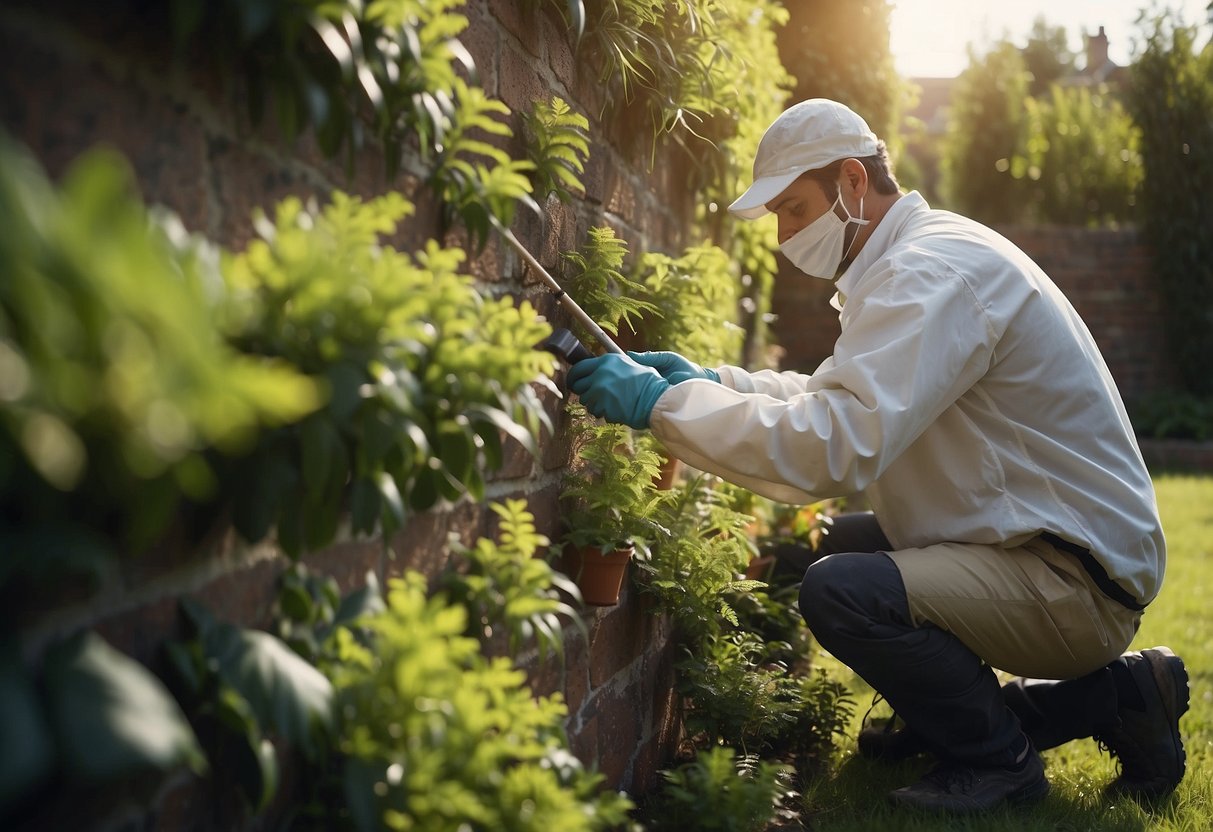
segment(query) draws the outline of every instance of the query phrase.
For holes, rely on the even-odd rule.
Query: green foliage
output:
[[[251,117],[256,123],[272,108],[279,128],[292,140],[305,131],[314,131],[321,149],[331,157],[345,150],[350,163],[373,135],[388,149],[389,172],[394,172],[409,137],[417,135],[422,156],[438,156],[451,129],[457,128],[462,114],[455,91],[460,71],[475,70],[472,60],[457,38],[469,21],[454,11],[463,5],[462,0],[420,3],[409,0],[331,0],[321,3],[310,0],[174,0],[169,6],[172,28],[180,55],[203,45],[229,77],[243,76]]]
[[[1136,402],[1130,410],[1132,422],[1138,436],[1156,439],[1182,439],[1200,441],[1213,441],[1213,397],[1199,397],[1186,392],[1171,391],[1151,396]]]
[[[338,631],[341,661],[333,674],[338,693],[338,749],[343,757],[340,790],[317,807],[321,828],[444,830],[459,828],[518,830],[593,830],[614,828],[624,821],[630,802],[621,795],[597,792],[601,777],[586,771],[568,751],[562,725],[567,712],[559,697],[534,697],[508,659],[485,660],[476,641],[463,635],[469,626],[463,609],[426,596],[424,578],[414,572],[392,582],[386,612],[365,622],[374,635],[371,647],[363,647],[345,630]]]
[[[1206,397],[1213,393],[1213,374],[1209,370],[1209,358],[1213,353],[1213,236],[1208,233],[1213,224],[1213,120],[1213,48],[1206,44],[1198,54],[1194,46],[1201,35],[1196,26],[1185,26],[1168,12],[1144,20],[1144,48],[1133,67],[1128,95],[1129,108],[1142,134],[1141,151],[1145,174],[1140,203],[1141,220],[1163,296],[1172,355],[1187,393]]]
[[[384,608],[378,579],[374,572],[367,571],[363,588],[342,598],[335,579],[310,572],[303,564],[294,563],[283,573],[274,612],[274,633],[305,660],[314,664],[331,657],[331,636],[338,627],[354,628],[363,617],[381,612]]]
[[[635,442],[631,430],[623,425],[593,422],[581,405],[569,405],[574,435],[574,463],[566,472],[562,483],[561,498],[564,523],[568,527],[562,541],[577,547],[595,547],[606,553],[631,544],[643,555],[647,555],[652,541],[667,533],[653,517],[667,495],[656,490],[653,482],[659,474],[661,457],[654,449]]]
[[[791,672],[789,666],[774,660],[760,637],[744,630],[705,637],[679,663],[677,688],[687,699],[686,725],[688,733],[700,748],[720,743],[767,756],[798,752],[811,755],[830,748],[834,734],[841,733],[849,720],[851,704],[846,689],[823,674],[807,675]]]
[[[1025,99],[1027,131],[1024,153],[1013,160],[1012,173],[1017,177],[1026,177],[1032,184],[1029,192],[1032,216],[1040,222],[1074,226],[1106,226],[1130,220],[1134,215],[1135,198],[1143,174],[1138,150],[1139,133],[1120,103],[1105,91],[1087,88],[1054,86],[1044,98]]]
[[[517,655],[524,642],[536,639],[541,659],[551,652],[563,657],[563,633],[559,617],[564,616],[584,627],[575,609],[561,600],[561,592],[580,598],[578,587],[536,555],[550,543],[547,537],[537,533],[532,515],[522,499],[489,504],[500,519],[499,542],[481,537],[471,549],[453,543],[455,555],[441,584],[452,601],[468,610],[468,635],[488,640],[498,627],[508,633],[510,654]]]
[[[693,761],[662,773],[664,781],[650,828],[657,832],[690,829],[729,832],[762,832],[773,820],[795,818],[794,808],[789,805],[795,796],[790,786],[791,772],[789,767],[747,755],[736,760],[734,748],[715,747],[699,752]]]
[[[1064,27],[1049,25],[1043,16],[1038,16],[1034,20],[1022,53],[1026,69],[1030,76],[1028,94],[1033,97],[1046,96],[1053,85],[1075,69],[1075,54],[1069,49],[1067,34]]]
[[[890,17],[895,3],[885,0],[862,0],[858,2],[838,3],[831,0],[809,0],[789,5],[790,18],[778,37],[780,54],[787,69],[797,80],[791,96],[794,101],[823,97],[840,101],[863,115],[875,133],[888,141],[895,151],[900,118],[900,109],[906,86],[896,72],[889,44]],[[862,56],[855,54],[853,46],[857,41],[866,45]]]
[[[779,662],[794,671],[803,671],[809,664],[812,647],[811,637],[798,607],[800,584],[799,578],[789,579],[783,576],[775,576],[768,587],[728,593],[728,602],[735,612],[738,628],[757,635],[763,645],[759,658],[760,663]]]
[[[469,23],[459,11],[465,0],[371,0],[287,0],[175,0],[169,6],[169,22],[181,56],[205,48],[228,77],[242,76],[251,119],[259,123],[268,108],[274,111],[278,126],[290,141],[307,131],[313,132],[322,151],[331,158],[343,152],[350,170],[372,136],[385,151],[388,178],[394,177],[406,154],[417,153],[430,170],[430,181],[444,206],[444,219],[461,218],[476,248],[485,246],[493,220],[508,225],[519,202],[530,204],[529,162],[514,160],[491,140],[513,135],[502,119],[510,113],[502,102],[488,99],[479,84],[473,59],[458,39]]]
[[[483,470],[501,466],[503,434],[534,450],[534,438],[548,421],[532,382],[545,380],[555,364],[552,356],[534,348],[550,331],[527,302],[515,307],[510,298],[484,299],[458,270],[465,254],[430,243],[412,257],[381,241],[413,207],[394,193],[365,203],[340,193],[322,210],[289,198],[278,206],[275,221],[257,220],[260,237],[228,262],[224,272],[229,283],[228,328],[232,339],[250,353],[279,357],[326,378],[332,392],[328,408],[262,446],[246,462],[259,476],[237,477],[236,525],[249,540],[258,539],[276,521],[279,542],[290,553],[331,541],[343,508],[350,509],[354,531],[391,533],[403,524],[408,507],[421,509],[468,492],[478,499],[483,491]]]
[[[646,299],[655,307],[654,314],[645,317],[642,328],[648,349],[674,351],[707,366],[739,363],[743,332],[735,322],[738,312],[739,281],[736,268],[727,252],[716,246],[705,243],[689,248],[679,259],[658,253],[646,253],[640,261],[638,282],[643,285]]]
[[[533,167],[532,162],[512,159],[508,153],[484,139],[482,135],[505,137],[512,135],[509,127],[497,118],[508,116],[510,111],[502,102],[488,98],[482,90],[455,79],[454,94],[462,109],[462,116],[447,132],[438,163],[433,174],[433,180],[448,212],[459,216],[477,248],[484,248],[494,221],[509,227],[518,201],[526,203],[538,214],[539,210],[530,197],[531,187],[527,174]]]
[[[970,64],[958,79],[951,98],[951,115],[941,157],[942,191],[952,208],[983,223],[1004,223],[1020,221],[1026,214],[1026,189],[1024,180],[1013,175],[1012,162],[1024,144],[1025,123],[1023,116],[1027,94],[1028,76],[1022,55],[1010,42],[1001,41],[982,57],[970,51]]]
[[[281,362],[240,355],[224,343],[216,322],[214,255],[165,222],[156,224],[137,197],[129,166],[109,153],[95,152],[78,160],[55,189],[31,157],[0,139],[0,409],[0,546],[7,554],[0,565],[0,588],[12,592],[3,608],[20,610],[33,588],[49,588],[69,575],[94,573],[115,552],[135,557],[161,538],[182,503],[217,500],[215,456],[246,451],[261,429],[299,419],[323,401],[316,383]]]
[[[79,823],[77,802],[134,787],[150,790],[162,784],[166,776],[186,767],[201,776],[208,767],[194,732],[168,691],[144,666],[113,649],[101,637],[88,632],[52,646],[45,655],[39,673],[32,673],[9,651],[0,656],[0,823],[6,828],[23,828],[21,819],[32,824],[27,828],[62,828]]]
[[[704,475],[690,480],[668,493],[664,500],[653,507],[654,519],[661,531],[653,546],[651,560],[637,565],[648,577],[640,587],[656,599],[655,611],[668,613],[685,636],[694,639],[717,632],[725,621],[737,624],[736,615],[726,599],[727,593],[748,590],[760,585],[752,581],[738,581],[738,574],[744,570],[754,551],[745,529],[752,518],[731,509],[714,487],[718,479]]]
[[[586,117],[572,110],[568,104],[559,97],[554,96],[548,101],[537,100],[525,121],[531,140],[527,150],[535,167],[534,180],[534,191],[541,198],[553,193],[563,202],[570,202],[574,192],[585,192],[580,177],[584,172],[584,164],[589,155],[588,121]]]
[[[563,252],[562,257],[575,271],[564,280],[566,289],[582,309],[606,331],[617,336],[621,322],[635,332],[634,320],[646,313],[655,311],[653,305],[637,298],[643,294],[643,287],[623,274],[621,270],[627,251],[627,242],[615,236],[613,228],[605,226],[589,228],[588,239],[580,252]],[[581,339],[586,340],[584,330]]]
[[[327,678],[278,639],[266,632],[242,629],[215,619],[206,609],[186,599],[181,605],[191,632],[189,639],[164,645],[176,694],[190,715],[222,787],[238,791],[254,813],[264,811],[278,791],[280,776],[279,751],[271,740],[275,738],[314,761],[322,754],[332,723],[333,687]]]

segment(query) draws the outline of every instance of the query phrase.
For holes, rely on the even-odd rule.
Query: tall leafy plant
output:
[[[690,248],[679,258],[657,253],[645,253],[639,265],[638,281],[643,285],[646,299],[655,306],[655,314],[645,317],[643,327],[647,348],[677,352],[707,366],[739,362],[743,331],[735,322],[739,309],[739,283],[736,268],[727,252],[716,246],[705,243]]]
[[[1209,371],[1209,356],[1213,354],[1213,235],[1213,207],[1208,196],[1213,188],[1213,125],[1208,114],[1213,111],[1213,49],[1207,44],[1197,53],[1198,28],[1186,25],[1168,13],[1143,20],[1144,49],[1133,65],[1128,106],[1142,134],[1141,152],[1145,173],[1141,196],[1141,217],[1165,303],[1171,349],[1183,384],[1189,393],[1206,396],[1213,394],[1213,375]]]
[[[754,549],[745,528],[751,518],[732,509],[714,488],[715,478],[704,475],[690,480],[670,493],[665,500],[655,506],[654,519],[662,533],[653,546],[651,560],[638,565],[647,574],[641,590],[654,597],[656,609],[669,614],[685,637],[692,641],[719,631],[724,622],[737,623],[736,615],[728,601],[728,592],[751,590],[760,583],[738,579],[738,573],[744,571]]]
[[[318,828],[441,830],[455,828],[538,830],[556,829],[586,832],[616,828],[625,821],[630,802],[624,796],[600,790],[601,777],[586,770],[569,752],[563,726],[567,711],[559,696],[534,697],[508,658],[485,659],[476,640],[464,636],[468,625],[464,609],[427,595],[423,576],[412,572],[390,584],[386,612],[365,621],[373,640],[365,647],[345,630],[338,631],[339,661],[332,669],[337,698],[338,770],[323,780],[313,806]]]
[[[1135,202],[1142,174],[1138,132],[1122,105],[1105,90],[1094,90],[1084,87],[1070,88],[1054,85],[1042,98],[1026,98],[1026,133],[1024,154],[1013,163],[1013,172],[1031,182],[1029,195],[1033,218],[1048,223],[1076,226],[1098,226],[1128,222],[1135,216]]]
[[[566,252],[562,255],[573,271],[563,280],[568,292],[594,321],[611,334],[619,335],[621,324],[626,324],[633,332],[641,315],[657,311],[653,304],[643,299],[643,286],[625,275],[622,271],[628,243],[616,236],[614,230],[608,226],[590,228],[587,241],[580,251]]]
[[[323,209],[290,198],[279,205],[274,220],[259,219],[260,238],[229,260],[224,271],[230,286],[227,325],[232,340],[248,353],[282,358],[325,379],[331,392],[327,407],[299,426],[264,442],[246,463],[258,476],[238,477],[235,522],[248,539],[259,539],[273,524],[288,553],[331,541],[344,510],[350,511],[354,531],[369,532],[381,527],[387,535],[403,524],[408,508],[427,508],[440,499],[482,494],[485,470],[501,466],[504,436],[530,447],[547,418],[533,383],[546,381],[554,359],[534,347],[551,331],[526,301],[516,307],[510,298],[484,299],[458,270],[465,254],[430,243],[414,255],[399,252],[382,241],[413,208],[396,193],[366,202],[337,193]]]
[[[1028,78],[1021,52],[1009,42],[1003,40],[983,56],[970,51],[970,64],[958,78],[952,98],[950,119],[941,157],[942,189],[951,207],[981,222],[1004,223],[1020,220],[1026,215],[1025,186],[1021,171],[1012,171],[1012,165],[1024,144],[1025,121],[1023,116],[1027,94]]]
[[[489,505],[499,519],[498,541],[487,537],[479,538],[473,547],[454,546],[455,554],[441,583],[452,602],[468,610],[468,635],[489,642],[497,629],[506,635],[511,654],[515,656],[524,645],[534,640],[542,659],[550,653],[563,657],[564,638],[560,616],[583,626],[575,608],[562,600],[561,592],[578,599],[577,585],[554,570],[540,554],[549,544],[548,538],[536,531],[533,516],[522,499]]]
[[[534,166],[535,193],[542,198],[554,193],[561,201],[568,202],[575,192],[585,191],[581,179],[589,153],[588,120],[556,95],[549,100],[539,100],[534,103],[532,110],[526,117],[525,122],[531,141],[527,148]]]
[[[298,420],[321,405],[322,393],[313,380],[279,360],[243,355],[225,343],[218,324],[216,278],[211,252],[153,219],[137,196],[129,166],[111,154],[97,151],[79,159],[56,188],[27,154],[0,140],[0,264],[0,456],[0,590],[5,610],[17,613],[40,596],[36,590],[83,573],[97,573],[109,555],[138,556],[163,537],[181,507],[220,500],[217,478],[224,456],[246,452],[261,430]]]

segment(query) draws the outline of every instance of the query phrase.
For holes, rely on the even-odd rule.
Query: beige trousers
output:
[[[1019,676],[1047,679],[1075,678],[1105,666],[1126,651],[1140,624],[1141,613],[1130,610],[1103,595],[1076,559],[1037,537],[1021,547],[1006,548],[987,545],[951,543],[887,552],[901,573],[915,626],[930,624],[950,632],[991,667]]]

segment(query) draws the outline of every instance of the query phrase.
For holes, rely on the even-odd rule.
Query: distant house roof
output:
[[[1105,31],[1105,27],[1101,25],[1095,35],[1086,35],[1086,61],[1082,69],[1071,75],[1060,79],[1060,83],[1067,86],[1095,86],[1103,84],[1117,84],[1124,76],[1125,68],[1111,60],[1108,55],[1108,39]]]

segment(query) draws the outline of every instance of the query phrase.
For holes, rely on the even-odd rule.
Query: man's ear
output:
[[[849,158],[842,163],[840,181],[840,186],[852,199],[857,200],[866,196],[869,182],[867,170],[860,160],[853,158]]]

